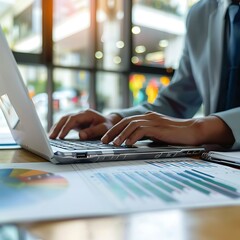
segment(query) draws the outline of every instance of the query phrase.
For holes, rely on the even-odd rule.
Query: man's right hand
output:
[[[111,115],[105,117],[105,116],[93,110],[89,109],[88,110],[81,112],[77,114],[69,115],[67,115],[61,118],[60,121],[55,124],[51,129],[49,137],[52,139],[58,138],[59,137],[61,139],[65,138],[68,133],[73,129],[79,132],[79,136],[81,140],[84,140],[99,139],[111,128],[122,119],[119,115],[115,114],[111,114]]]

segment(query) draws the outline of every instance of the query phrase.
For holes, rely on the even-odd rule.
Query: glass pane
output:
[[[152,103],[154,102],[158,94],[159,89],[162,88],[166,87],[170,82],[170,78],[168,76],[164,76],[145,74],[147,75],[139,74],[134,74],[130,75],[129,85],[130,91],[132,94],[132,102],[133,106],[137,105],[145,101]]]
[[[56,69],[54,72],[54,80],[55,90],[53,94],[54,123],[56,122],[64,115],[80,111],[89,108],[89,86],[90,76],[89,72],[83,71],[79,71],[63,69]]]
[[[95,54],[95,57],[97,61],[97,66],[104,69],[113,70],[118,70],[123,68],[126,60],[124,62],[124,54],[126,47],[126,42],[123,37],[127,37],[123,30],[123,17],[124,19],[123,5],[124,1],[120,0],[98,0],[97,17],[98,40],[97,41],[97,50]]]
[[[198,0],[183,0],[179,1],[173,0],[133,0],[132,18],[133,50],[132,63],[140,65],[148,65],[165,67],[170,68],[177,68],[178,66],[182,51],[185,32],[185,19],[190,6]]]
[[[19,69],[26,85],[28,89],[30,98],[31,98],[36,108],[37,113],[43,126],[46,131],[47,128],[47,123],[48,99],[46,91],[47,77],[47,72],[45,67],[41,66],[26,66],[21,65],[20,64]]]
[[[91,54],[89,54],[89,49],[92,49],[91,45],[90,30],[90,1],[84,0],[54,0],[54,19],[53,23],[54,61],[55,64],[71,66],[89,66],[91,59]]]
[[[42,17],[41,0],[26,0],[28,1],[14,0],[8,1],[4,0],[0,0],[0,19],[1,25],[11,47],[15,51],[19,52],[36,53],[40,53],[42,50]]]
[[[163,76],[148,74],[137,74],[133,73],[135,74],[130,75],[129,84],[130,93],[131,93],[132,106],[135,106],[142,103],[146,101],[150,103],[154,102],[157,96],[160,89],[165,87],[169,85],[171,78],[168,76]],[[203,117],[204,115],[204,109],[203,104],[195,115],[194,117]]]
[[[121,85],[124,80],[122,75],[113,73],[109,73],[99,72],[97,74],[96,84],[97,102],[97,110],[105,114],[107,114],[115,110],[119,109],[123,107],[124,96],[123,94]]]

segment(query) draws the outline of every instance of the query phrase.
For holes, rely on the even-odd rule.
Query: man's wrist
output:
[[[235,142],[234,137],[231,130],[228,126],[223,120],[218,117],[214,116],[209,116],[207,117],[201,118],[196,120],[197,124],[196,125],[197,129],[197,133],[200,145],[201,144],[214,144],[227,145],[231,145]]]

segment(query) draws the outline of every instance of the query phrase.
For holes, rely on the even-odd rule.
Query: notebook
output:
[[[0,27],[0,51],[1,55],[0,72],[0,105],[12,134],[17,144],[18,144],[23,148],[32,152],[54,163],[84,163],[106,161],[127,160],[156,159],[168,157],[175,157],[190,156],[199,154],[205,149],[201,147],[179,146],[160,146],[148,141],[140,141],[131,147],[114,147],[112,144],[104,145],[100,142],[86,142],[87,146],[83,147],[80,149],[75,146],[69,149],[65,147],[61,147],[57,144],[63,144],[59,140],[55,141],[54,146],[50,146],[50,141],[45,131],[42,126],[34,105],[32,101],[29,97],[27,89],[23,81],[15,60],[7,42],[5,37]],[[81,143],[83,146],[85,142],[77,140],[73,140],[69,145]]]
[[[226,152],[220,151],[208,151],[210,152],[206,152],[202,153],[202,154],[201,158],[210,161],[225,164],[237,166],[239,167],[240,165],[240,151],[224,151]]]

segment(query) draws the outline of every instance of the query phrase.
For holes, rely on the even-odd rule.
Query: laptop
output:
[[[135,145],[130,147],[124,146],[117,147],[111,144],[106,145],[101,143],[100,141],[87,141],[87,142],[76,139],[65,141],[59,139],[51,140],[48,138],[47,134],[43,128],[33,103],[29,96],[28,91],[24,83],[13,55],[8,45],[1,28],[0,29],[0,53],[1,57],[0,70],[0,105],[12,134],[14,139],[21,147],[34,153],[56,164],[59,163],[85,163],[105,161],[128,160],[158,159],[160,158],[190,156],[199,154],[205,150],[201,147],[177,146],[160,146],[150,141],[138,141]]]

